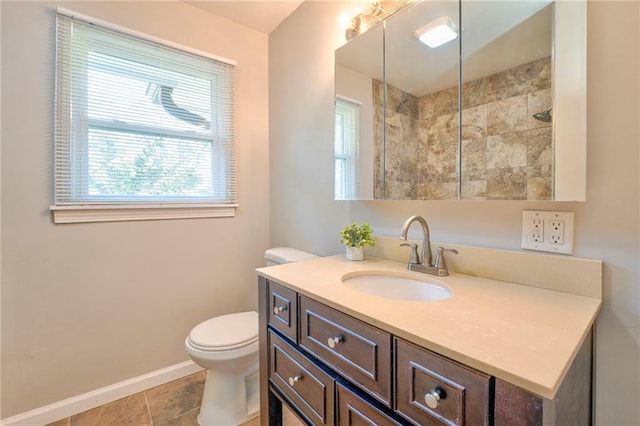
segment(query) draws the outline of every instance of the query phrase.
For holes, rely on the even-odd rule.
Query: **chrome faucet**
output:
[[[422,240],[421,255],[417,257],[417,246],[414,244],[401,244],[401,246],[407,246],[411,247],[411,253],[410,264],[419,264],[428,266],[432,266],[431,250],[430,243],[430,234],[428,225],[425,219],[420,216],[415,215],[408,218],[403,225],[400,238],[403,242],[407,240],[407,234],[410,227],[413,222],[416,221],[421,225],[423,233]]]
[[[432,262],[431,248],[429,227],[425,219],[420,216],[415,215],[408,218],[403,225],[401,233],[400,240],[406,241],[409,228],[415,220],[421,225],[423,233],[422,238],[421,254],[419,255],[417,249],[417,244],[402,243],[401,246],[406,246],[411,248],[410,256],[407,269],[418,272],[441,276],[445,276],[449,275],[444,256],[444,252],[448,251],[457,254],[457,250],[453,249],[446,249],[440,246],[436,250],[436,257],[435,262]]]

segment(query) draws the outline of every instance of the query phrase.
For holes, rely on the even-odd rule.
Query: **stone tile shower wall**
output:
[[[381,145],[382,135],[380,131],[374,131],[374,143],[375,161],[374,174],[375,182],[374,195],[376,199],[408,199],[417,198],[415,190],[418,181],[426,175],[424,167],[420,167],[423,159],[421,154],[426,153],[427,149],[422,143],[422,138],[419,137],[419,99],[392,86],[387,85],[386,122],[386,137],[384,150]],[[381,108],[383,96],[382,83],[374,78],[373,83],[374,129],[383,129]],[[386,186],[383,190],[381,177],[384,173]],[[384,164],[381,161],[381,154],[384,151]]]
[[[458,168],[461,167],[461,199],[510,199],[549,200],[552,195],[552,124],[533,119],[533,114],[544,111],[551,106],[551,61],[548,57],[463,84],[462,137],[462,155],[458,166],[458,135],[459,131],[458,90],[454,87],[418,98],[387,84],[386,123],[386,135],[384,155],[385,194],[382,187],[381,142],[380,131],[375,135],[375,197],[389,199],[458,199]],[[374,113],[374,128],[382,129],[382,82],[373,80],[374,105],[378,106]]]

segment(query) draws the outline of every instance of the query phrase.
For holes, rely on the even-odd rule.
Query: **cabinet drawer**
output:
[[[297,300],[297,293],[276,283],[269,281],[268,300],[269,324],[290,338],[295,342],[297,341],[297,315],[298,311]]]
[[[334,425],[335,378],[321,369],[282,338],[270,331],[269,333],[270,361],[269,375],[271,383],[277,387],[314,425]]]
[[[490,376],[473,370],[407,342],[395,338],[396,379],[396,410],[399,414],[418,425],[486,425],[489,417],[489,396]]]
[[[390,408],[391,394],[391,335],[387,333],[301,295],[299,300],[300,306],[300,328],[299,345],[362,388]]]
[[[336,389],[337,399],[337,424],[340,426],[369,426],[373,425],[384,426],[400,426],[403,424],[398,422],[366,401],[341,383],[337,383]]]

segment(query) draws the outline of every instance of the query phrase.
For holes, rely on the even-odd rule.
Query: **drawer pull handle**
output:
[[[339,343],[343,341],[343,337],[342,336],[338,336],[338,337],[329,338],[327,342],[328,346],[333,349]]]
[[[273,308],[273,311],[274,315],[277,315],[286,310],[287,310],[287,307],[285,306],[281,306],[277,307],[277,306]]]
[[[446,395],[445,390],[440,387],[436,387],[426,394],[424,398],[425,402],[429,408],[433,409],[437,408],[441,399],[445,399]]]
[[[300,375],[298,375],[294,377],[289,377],[288,381],[290,386],[293,387],[294,387],[296,383],[300,381],[302,378],[302,376]]]

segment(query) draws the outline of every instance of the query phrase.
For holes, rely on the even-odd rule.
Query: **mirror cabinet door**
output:
[[[462,67],[461,150],[461,199],[518,200],[552,200],[553,177],[552,90],[552,64],[553,2],[547,1],[462,1],[462,29],[461,46]]]
[[[381,119],[374,114],[380,113],[383,102],[380,83],[384,78],[384,43],[383,24],[378,24],[335,51],[335,134],[334,149],[335,199],[340,200],[365,199],[374,199],[374,175],[380,175],[383,166],[373,153],[379,151],[383,132]]]
[[[385,23],[385,94],[383,151],[377,153],[384,165],[384,180],[376,179],[376,194],[385,199],[413,199],[423,200],[458,199],[459,165],[458,87],[459,75],[459,42],[457,35],[459,24],[459,8],[457,2],[445,1],[425,1],[419,2],[387,19]],[[430,40],[433,34],[441,29],[452,31],[450,39]]]
[[[410,4],[336,50],[336,199],[487,200],[539,200],[584,201],[586,196],[586,1],[556,2],[552,0],[509,1],[462,0],[458,2],[424,0]],[[444,34],[441,45],[420,37],[435,28]]]

